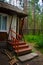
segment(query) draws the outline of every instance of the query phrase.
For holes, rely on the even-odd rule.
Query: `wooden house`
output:
[[[15,52],[19,55],[21,55],[27,53],[31,51],[31,48],[23,41],[21,41],[22,35],[21,36],[22,32],[22,28],[25,21],[24,20],[27,15],[23,10],[23,0],[0,0],[0,48],[4,48],[2,47],[6,48],[7,46],[7,44],[11,46],[12,46],[12,47],[14,51]],[[5,42],[6,42],[6,43],[5,44]]]

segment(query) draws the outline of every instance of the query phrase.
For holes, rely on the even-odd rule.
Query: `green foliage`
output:
[[[36,35],[26,35],[24,36],[26,41],[29,42],[35,43],[35,46],[39,48],[43,48],[43,35],[38,35],[40,36]]]
[[[43,36],[40,36],[40,37],[36,44],[38,48],[43,48]]]
[[[35,33],[37,28],[37,33],[39,29],[40,33],[43,33],[42,29],[43,31],[43,13],[42,6],[40,6],[39,1],[40,0],[30,0],[29,4],[27,5],[29,5],[28,10],[28,29],[36,29],[31,31],[33,31],[33,34],[35,30]],[[30,30],[29,32],[31,32]]]
[[[29,42],[37,42],[37,41],[39,38],[39,36],[33,35],[26,35],[24,36],[26,41]]]
[[[30,29],[41,29],[38,27],[42,26],[40,25],[41,17],[40,14],[41,16],[40,12],[41,14],[40,8],[40,4],[38,4],[39,0],[30,0],[28,10],[28,28]],[[34,25],[34,23],[35,23],[35,24]],[[35,28],[35,27],[36,27],[37,28]]]

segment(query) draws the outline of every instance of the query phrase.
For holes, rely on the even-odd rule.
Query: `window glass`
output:
[[[7,16],[4,16],[0,15],[0,30],[6,30],[7,28]]]
[[[7,17],[5,16],[3,16],[2,19],[2,30],[6,30],[6,26],[7,22],[5,21],[7,21]]]
[[[1,14],[0,16],[0,31],[1,29]]]

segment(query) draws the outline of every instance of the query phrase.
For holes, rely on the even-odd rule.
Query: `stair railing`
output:
[[[12,30],[9,31],[13,32],[18,38],[18,40],[22,38],[23,37],[14,31]]]
[[[14,44],[19,43],[19,41],[12,36],[10,37],[13,39],[13,43],[16,43]],[[20,48],[17,46],[15,45],[15,50],[16,48],[16,47]],[[17,53],[19,51],[17,48]]]
[[[10,30],[12,34],[13,32],[15,34],[19,37],[18,38],[17,40],[14,36],[11,35],[11,40],[16,44],[17,43],[19,43],[19,38],[23,37],[22,36],[12,30]],[[19,51],[19,46],[17,46],[15,45],[15,50],[16,48],[17,47],[18,47],[17,52]]]

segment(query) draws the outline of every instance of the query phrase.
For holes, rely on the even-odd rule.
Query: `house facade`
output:
[[[11,37],[11,34],[16,38],[17,37],[16,33],[17,33],[19,34],[20,32],[21,27],[20,29],[21,25],[21,23],[27,15],[23,10],[23,2],[24,4],[23,0],[0,0],[0,41],[3,40],[5,40],[6,42],[7,38],[11,39],[10,35]],[[10,29],[14,31],[15,33],[15,34],[11,33],[11,31],[10,30]]]
[[[22,29],[24,25],[25,19],[26,21],[25,17],[27,17],[27,13],[25,12],[24,11],[23,4],[24,6],[24,0],[0,0],[0,45],[1,51],[4,49],[6,51],[5,49],[9,49],[12,53],[12,51],[16,53],[14,54],[18,55],[16,56],[23,55],[27,54],[31,52],[31,48],[28,46],[24,40],[22,41],[21,39],[23,34],[22,33]]]

